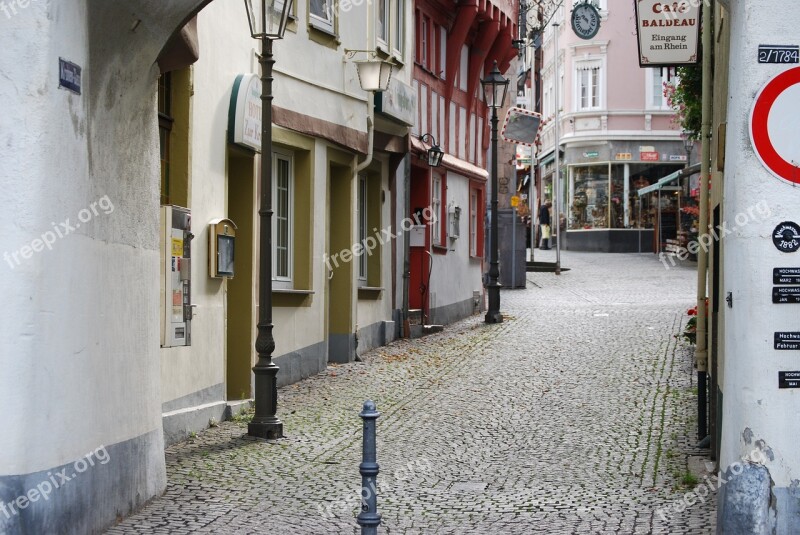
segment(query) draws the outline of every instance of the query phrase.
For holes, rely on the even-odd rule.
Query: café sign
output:
[[[259,152],[261,151],[262,117],[261,82],[257,74],[243,74],[236,77],[232,91],[229,110],[229,121],[228,128],[229,142]]]
[[[703,0],[635,0],[640,63],[641,68],[695,64],[699,62],[700,18]]]

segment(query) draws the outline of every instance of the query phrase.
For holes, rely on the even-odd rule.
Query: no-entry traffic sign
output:
[[[770,80],[757,95],[750,115],[750,136],[755,151],[762,164],[775,176],[793,183],[800,184],[800,118],[800,67],[795,67],[779,74]]]

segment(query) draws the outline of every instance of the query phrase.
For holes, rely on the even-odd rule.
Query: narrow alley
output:
[[[528,273],[528,289],[502,292],[503,324],[487,326],[479,315],[446,327],[442,333],[415,340],[401,340],[366,354],[362,362],[329,367],[325,372],[279,391],[279,416],[284,423],[286,439],[265,442],[247,436],[244,418],[222,423],[166,450],[169,488],[141,512],[111,529],[108,533],[356,533],[360,486],[361,422],[358,414],[365,399],[374,399],[382,416],[378,419],[378,510],[384,519],[379,533],[550,533],[713,533],[716,481],[708,472],[707,451],[696,449],[696,397],[691,346],[680,337],[696,292],[696,269],[678,266],[668,269],[651,254],[567,253],[563,255],[564,274]]]

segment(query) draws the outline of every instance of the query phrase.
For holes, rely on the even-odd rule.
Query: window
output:
[[[599,76],[599,68],[592,68],[590,69],[583,69],[579,71],[579,97],[580,109],[586,109],[599,108],[599,86],[598,82]]]
[[[671,68],[650,68],[646,70],[646,99],[648,109],[661,109],[666,110],[670,109],[667,98],[665,95],[665,88],[664,83],[668,81],[675,83],[675,74]]]
[[[459,71],[459,80],[458,87],[463,91],[467,91],[467,85],[469,72],[468,71],[469,60],[470,50],[467,45],[463,45],[461,51]]]
[[[377,0],[377,10],[376,33],[378,42],[386,47],[389,42],[389,16],[390,12],[389,7],[389,0]]]
[[[333,33],[334,31],[334,13],[331,0],[310,0],[310,22],[312,26]]]
[[[438,64],[439,72],[438,74],[441,79],[446,79],[446,67],[447,31],[443,26],[439,26],[439,66]]]
[[[596,165],[595,166],[575,167],[571,168],[574,187],[570,212],[570,229],[576,229],[609,228],[609,165]]]
[[[402,58],[404,53],[404,48],[405,44],[404,40],[405,28],[405,0],[395,0],[395,9],[394,32],[393,47],[396,53]]]
[[[293,156],[289,153],[275,151],[273,155],[272,166],[273,181],[272,201],[274,216],[272,233],[273,249],[273,280],[291,283],[292,279],[293,265],[292,243],[293,237],[293,193],[294,172],[293,167]]]
[[[442,241],[442,220],[441,216],[442,204],[442,180],[440,175],[434,174],[432,178],[431,211],[433,218],[431,222],[432,226],[432,241],[433,245],[441,245]]]
[[[577,111],[601,109],[605,104],[603,95],[605,82],[603,74],[603,65],[604,59],[599,58],[594,60],[582,62],[577,65],[575,73],[575,99]]]
[[[189,206],[190,162],[190,154],[189,147],[192,88],[192,68],[188,67],[161,74],[157,83],[157,104],[161,171],[160,190],[160,205],[171,204],[181,206]]]
[[[358,182],[357,203],[358,235],[358,244],[366,245],[367,241],[368,223],[368,211],[367,178],[364,176],[359,176]],[[360,281],[366,282],[368,277],[368,255],[363,252],[358,257],[358,277]]]
[[[174,120],[172,116],[172,80],[171,73],[165,73],[158,79],[158,108],[160,147],[161,170],[161,188],[160,203],[163,205],[170,204],[170,197],[169,193],[170,187],[170,137]]]
[[[381,197],[383,190],[380,171],[371,171],[358,176],[356,195],[357,200],[355,223],[357,227],[358,239],[357,243],[360,247],[353,247],[353,260],[356,264],[358,284],[359,289],[369,290],[365,292],[359,292],[359,299],[375,299],[379,296],[373,291],[382,287],[382,263],[383,251],[378,229],[382,227],[382,208]]]
[[[423,15],[422,17],[420,33],[421,45],[421,62],[424,67],[428,68],[429,64],[429,26],[430,22],[427,16]]]

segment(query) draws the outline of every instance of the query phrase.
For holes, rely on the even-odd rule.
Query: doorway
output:
[[[329,165],[329,195],[328,224],[329,232],[328,247],[325,265],[328,286],[327,305],[328,362],[343,363],[354,361],[356,346],[353,322],[353,291],[354,263],[350,250],[353,242],[353,177],[350,165],[351,158],[348,157],[341,162],[332,160]]]
[[[226,288],[226,391],[228,400],[239,400],[251,398],[251,370],[255,360],[256,283],[254,276],[256,266],[254,253],[256,215],[257,209],[256,202],[255,157],[231,147],[228,151],[228,216],[237,226],[235,253],[235,276],[225,282]]]

